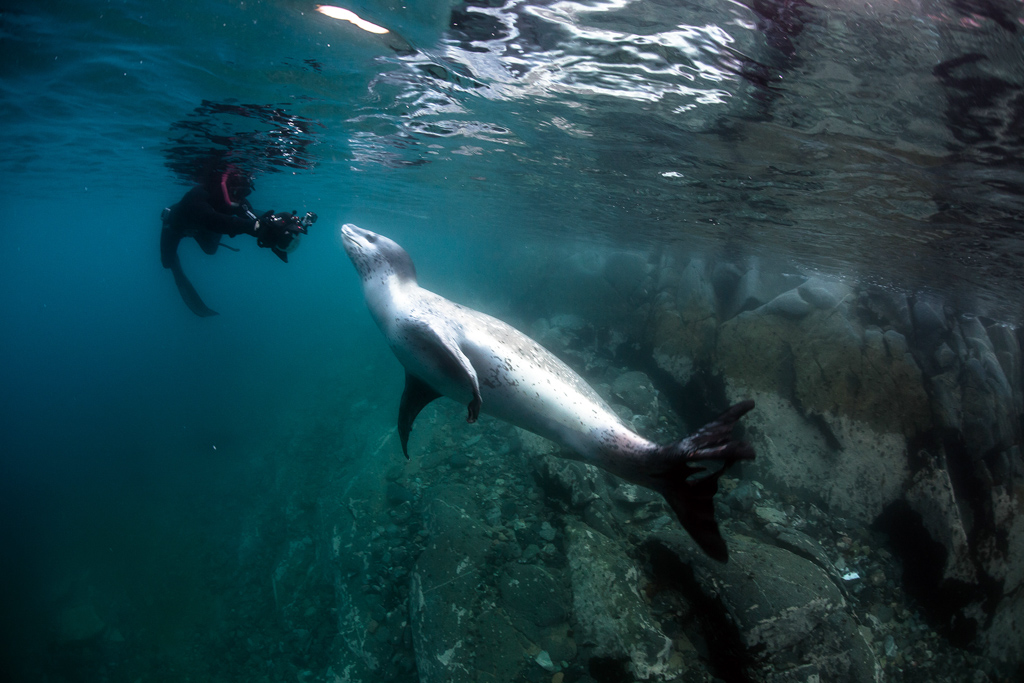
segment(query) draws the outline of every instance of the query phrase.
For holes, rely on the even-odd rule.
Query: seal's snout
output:
[[[359,252],[367,246],[367,241],[365,238],[366,231],[351,223],[348,223],[343,225],[339,231],[339,238],[345,250],[351,257],[355,252]]]
[[[364,248],[375,243],[379,240],[380,236],[371,231],[363,229],[351,223],[345,223],[340,230],[341,239],[347,250],[355,247],[360,248]]]
[[[348,244],[354,241],[357,233],[360,229],[352,223],[345,223],[340,230],[340,236],[344,244]]]
[[[404,282],[415,282],[415,268],[409,255],[395,242],[384,236],[350,223],[342,225],[339,233],[344,249],[364,279],[374,272],[386,268],[390,275],[394,275]]]

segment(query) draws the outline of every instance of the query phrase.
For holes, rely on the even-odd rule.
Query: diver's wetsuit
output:
[[[219,194],[201,186],[195,186],[177,203],[170,207],[164,215],[161,239],[161,263],[166,268],[170,268],[177,257],[177,247],[182,238],[190,236],[195,238],[205,253],[214,254],[219,246],[222,234],[232,237],[242,234],[255,235],[257,221],[248,200],[242,199],[233,206],[225,205]]]
[[[259,247],[271,249],[280,260],[287,263],[289,254],[298,246],[300,234],[306,234],[308,226],[316,221],[316,215],[309,211],[301,219],[293,213],[277,213],[268,210],[258,218],[246,198],[254,188],[251,177],[231,170],[211,177],[208,181],[189,190],[179,202],[163,211],[160,248],[162,266],[172,271],[181,296],[192,311],[202,317],[218,314],[206,306],[182,270],[177,251],[180,241],[186,237],[194,238],[205,253],[213,255],[221,245],[236,251],[238,250],[221,243],[222,236],[234,237],[243,234],[255,236]]]
[[[202,185],[198,185],[185,194],[180,201],[164,211],[160,243],[161,261],[164,268],[171,269],[180,293],[186,303],[193,312],[202,317],[217,315],[215,311],[206,306],[182,270],[177,252],[180,241],[186,237],[193,237],[205,253],[213,255],[221,244],[222,236],[234,237],[240,234],[255,235],[258,223],[250,204],[243,198],[229,205],[219,186],[215,189]]]

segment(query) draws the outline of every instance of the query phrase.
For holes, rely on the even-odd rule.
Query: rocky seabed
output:
[[[495,313],[518,324],[577,369],[640,433],[662,442],[677,439],[732,402],[753,397],[758,407],[743,420],[742,436],[754,446],[758,459],[735,467],[722,478],[716,511],[731,551],[727,565],[708,560],[687,537],[660,496],[562,456],[551,442],[484,416],[477,425],[464,424],[464,408],[444,401],[427,406],[416,423],[407,463],[390,429],[350,447],[340,464],[322,463],[314,494],[280,487],[285,519],[278,543],[260,550],[267,579],[252,579],[252,562],[238,569],[262,607],[224,620],[219,638],[195,646],[234,664],[222,668],[220,678],[244,680],[594,683],[732,681],[775,683],[1020,680],[1024,648],[1024,469],[1020,449],[1022,394],[1021,334],[1016,328],[951,310],[941,300],[813,276],[762,272],[757,264],[628,255],[585,257],[577,253],[529,274],[538,289],[560,295],[525,300]],[[100,638],[111,630],[87,606],[75,605],[59,623],[63,643]],[[363,418],[340,416],[335,430],[344,434]],[[293,449],[310,450],[300,435]]]

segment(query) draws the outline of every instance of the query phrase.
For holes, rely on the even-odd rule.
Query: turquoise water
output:
[[[366,311],[358,278],[336,235],[346,221],[388,235],[413,255],[422,286],[523,328],[562,357],[654,440],[674,440],[746,393],[783,398],[800,428],[766,407],[745,436],[758,450],[762,469],[738,469],[722,495],[756,479],[766,505],[821,544],[838,574],[870,564],[888,578],[864,593],[837,580],[848,603],[840,612],[867,631],[878,670],[892,680],[938,680],[936,671],[994,681],[1020,676],[1019,649],[997,643],[1021,637],[1024,483],[1021,453],[1022,150],[1024,13],[1015,3],[703,2],[398,2],[366,0],[344,6],[389,31],[379,35],[317,12],[316,3],[182,0],[157,6],[146,2],[7,2],[0,11],[0,179],[3,185],[0,498],[4,555],[0,577],[4,666],[17,681],[302,680],[640,680],[642,665],[588,636],[578,523],[604,531],[635,570],[647,605],[701,604],[692,585],[676,586],[664,571],[701,583],[703,568],[678,570],[658,543],[662,514],[623,513],[601,528],[592,507],[561,500],[538,445],[494,419],[466,426],[460,407],[439,401],[418,420],[408,465],[393,435],[403,373]],[[218,317],[199,319],[186,308],[159,258],[160,211],[180,199],[212,149],[256,175],[255,208],[317,212],[319,219],[286,265],[243,235],[211,258],[188,239],[180,247],[184,270]],[[750,645],[734,667],[714,644],[716,627],[682,615],[735,607],[654,611],[678,661],[649,680],[794,680],[807,661],[764,656],[789,651],[784,643]],[[824,448],[857,460],[856,438],[875,442],[900,483],[860,479],[853,489],[894,487],[864,505],[782,466],[775,444],[807,452],[799,430],[826,423]],[[478,562],[475,603],[445,589],[443,564],[424,550],[450,542],[434,500],[458,501],[492,551]],[[538,633],[519,625],[525,596],[509,597],[500,581],[536,567],[556,578],[571,606]],[[784,323],[760,336],[758,310],[812,276],[850,290],[824,313]],[[778,519],[738,503],[726,514],[730,538],[778,539]],[[434,593],[476,619],[457,629],[410,605],[410,592],[432,580]],[[920,503],[927,456],[941,461],[954,505]],[[613,389],[628,370],[661,398],[646,414]],[[516,629],[518,649],[500,654],[481,614],[499,610]],[[685,274],[699,271],[714,304],[704,318],[687,313]],[[827,316],[849,320],[867,361],[833,372],[849,354]],[[959,547],[962,573],[935,578],[910,556],[933,551],[948,569]],[[280,111],[292,124],[222,113],[234,105]],[[430,669],[459,651],[477,653],[454,672]],[[813,382],[799,372],[807,350],[824,369]],[[879,376],[864,369],[876,341],[885,360]],[[945,322],[927,326],[919,302],[932,302]],[[856,674],[821,668],[821,680],[868,680]],[[590,472],[597,499],[623,502]],[[925,508],[954,523],[930,527]],[[536,661],[540,650],[556,654],[551,669]],[[210,135],[182,133],[198,121]]]

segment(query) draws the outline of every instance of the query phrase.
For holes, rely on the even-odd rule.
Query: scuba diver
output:
[[[162,266],[171,270],[182,298],[193,312],[202,317],[217,315],[215,311],[206,306],[182,270],[177,251],[180,241],[186,237],[193,237],[205,253],[213,255],[220,246],[237,251],[234,247],[221,243],[222,236],[234,237],[240,234],[256,236],[258,246],[270,249],[286,264],[289,256],[298,246],[301,234],[307,234],[307,228],[317,220],[317,216],[310,211],[300,218],[294,213],[274,213],[271,209],[258,217],[246,198],[255,189],[252,177],[235,169],[209,175],[206,182],[197,185],[187,192],[177,204],[163,210],[160,249]]]

